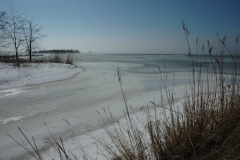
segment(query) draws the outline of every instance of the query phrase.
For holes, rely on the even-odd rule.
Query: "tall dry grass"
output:
[[[226,45],[226,37],[220,38],[217,32],[218,44],[218,58],[212,54],[214,47],[208,40],[206,46],[201,45],[201,54],[208,54],[211,62],[209,66],[202,66],[197,65],[196,57],[193,56],[188,39],[190,33],[185,23],[183,21],[183,28],[188,46],[189,65],[190,75],[190,86],[186,91],[182,105],[180,109],[175,106],[175,101],[173,92],[168,90],[161,94],[166,94],[169,106],[165,107],[165,102],[159,105],[154,103],[154,109],[147,107],[145,110],[145,117],[147,117],[145,123],[137,120],[133,120],[128,111],[130,107],[128,106],[126,96],[122,89],[120,72],[118,71],[120,86],[125,103],[126,111],[125,123],[108,126],[115,121],[109,112],[108,122],[103,121],[103,126],[112,143],[100,137],[94,137],[105,149],[104,153],[106,157],[110,157],[117,160],[126,159],[128,160],[139,159],[143,160],[148,159],[240,159],[240,105],[239,82],[240,67],[239,60],[239,56],[235,48],[235,53],[230,52]],[[231,73],[226,73],[224,60],[226,56],[230,56],[233,64],[233,68]],[[235,46],[237,45],[239,40],[239,36],[237,36],[235,42]],[[196,38],[197,54],[199,44]],[[203,71],[206,71],[206,76],[203,76]]]

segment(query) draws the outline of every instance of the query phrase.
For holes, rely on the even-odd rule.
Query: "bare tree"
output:
[[[32,59],[32,51],[38,47],[39,46],[38,41],[47,36],[41,34],[42,27],[39,26],[39,23],[35,23],[35,20],[33,19],[31,20],[29,20],[25,21],[25,24],[23,28],[24,35],[25,41],[26,51],[28,52],[29,56],[29,60],[31,63]]]
[[[21,46],[22,46],[24,42],[24,38],[23,29],[24,21],[22,17],[22,14],[17,13],[19,12],[14,12],[11,8],[11,10],[10,14],[3,14],[4,17],[0,20],[2,20],[1,25],[2,23],[0,30],[1,28],[1,32],[4,38],[4,42],[6,46],[12,46],[15,52],[16,62],[17,60],[17,65],[19,68],[19,50]]]

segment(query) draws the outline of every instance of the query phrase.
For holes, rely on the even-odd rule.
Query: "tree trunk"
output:
[[[29,59],[31,63],[32,61],[32,44],[30,39],[29,50]]]
[[[18,68],[20,67],[18,54],[18,50],[19,49],[15,48],[16,60],[16,61]]]

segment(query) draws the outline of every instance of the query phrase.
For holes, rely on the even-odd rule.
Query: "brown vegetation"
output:
[[[58,63],[73,64],[74,55],[72,53],[68,53],[68,54],[64,56],[62,54],[54,53],[56,54],[52,54],[48,57],[38,56],[33,56],[34,58],[30,61],[25,57],[19,57],[18,60],[18,66],[25,65],[28,63]],[[2,55],[4,56],[0,56],[0,62],[9,63],[13,63],[11,64],[17,65],[17,61],[15,57],[16,56]]]

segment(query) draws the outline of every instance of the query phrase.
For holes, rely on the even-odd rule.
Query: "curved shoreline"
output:
[[[12,68],[12,66],[8,65],[10,66],[5,65],[8,67],[2,69],[2,73],[4,69],[6,73],[7,72],[14,72],[15,75],[11,74],[6,74],[1,77],[0,78],[4,80],[1,81],[5,81],[6,84],[0,85],[0,92],[6,90],[14,89],[29,86],[35,86],[50,83],[58,82],[67,80],[73,78],[77,76],[82,72],[84,72],[87,70],[82,66],[75,66],[75,68],[70,68],[77,71],[71,74],[72,73],[68,73],[69,75],[65,77],[60,77],[55,79],[47,78],[40,80],[36,82],[34,79],[38,79],[39,77],[44,76],[46,77],[50,75],[51,74],[58,74],[58,73],[57,69],[58,70],[62,70],[61,69],[66,72],[65,70],[69,68],[61,68],[58,66],[54,66],[53,71],[55,70],[57,71],[48,73],[49,74],[44,73],[44,70],[39,73],[39,68],[35,66],[32,66],[25,68],[19,68],[22,69],[22,70],[27,69],[31,71],[31,73],[27,73],[29,77],[21,77],[21,81],[17,74],[21,74],[16,72],[20,72],[22,71],[18,68]],[[36,83],[30,84],[25,84],[29,79],[29,78]],[[60,67],[65,67],[64,64]],[[63,72],[61,73],[59,73],[60,74],[66,74]],[[15,83],[19,83],[20,84],[15,84]],[[55,64],[53,63],[53,65],[57,65]],[[35,64],[33,65],[37,65],[39,64]],[[47,64],[50,65],[52,64]],[[1,74],[1,69],[0,72]],[[36,72],[35,70],[36,68]],[[8,86],[7,84],[8,82]]]
[[[78,72],[73,74],[72,76],[61,79],[51,81],[47,82],[40,83],[34,84],[24,85],[27,86],[36,86],[44,84],[48,84],[52,83],[65,81],[76,77],[81,73],[86,71],[86,69],[85,68],[81,66],[82,67],[78,67],[82,69],[82,71],[78,71]],[[20,87],[22,87],[21,85]]]

